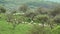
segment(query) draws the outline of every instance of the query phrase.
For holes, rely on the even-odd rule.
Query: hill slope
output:
[[[23,0],[0,0],[0,4],[1,4],[8,8],[15,8],[20,5],[25,3],[26,4],[30,7],[40,7],[41,6],[42,7],[51,8],[57,5],[59,5],[59,3],[52,2],[48,1],[41,1],[37,0],[39,1],[35,0],[25,0],[27,1]]]

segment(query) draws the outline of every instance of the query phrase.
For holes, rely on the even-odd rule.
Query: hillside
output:
[[[39,7],[42,6],[40,7],[52,8],[57,5],[59,5],[59,3],[47,1],[41,1],[37,0],[39,1],[33,0],[25,0],[27,1],[21,0],[0,0],[0,4],[1,4],[8,8],[16,8],[16,7],[21,5],[22,4],[27,4],[28,6],[33,8],[34,7]]]

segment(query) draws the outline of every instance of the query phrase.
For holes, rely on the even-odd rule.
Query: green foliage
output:
[[[38,23],[47,22],[49,19],[48,15],[37,15],[34,19],[34,20],[40,22]]]
[[[60,16],[58,14],[54,19],[54,21],[56,24],[60,24]]]
[[[21,6],[20,6],[19,10],[23,12],[26,12],[28,8],[28,6],[24,4]]]
[[[1,28],[0,31],[4,32],[4,33],[2,33],[0,32],[1,34],[4,34],[5,33],[5,34],[8,34],[9,33],[9,34],[54,34],[55,33],[55,34],[59,34],[60,31],[59,30],[60,29],[60,26],[59,27],[55,27],[57,26],[56,23],[60,24],[60,16],[59,15],[60,15],[60,10],[59,10],[60,8],[57,8],[51,12],[50,12],[50,14],[48,14],[49,12],[46,12],[44,11],[45,9],[39,8],[35,11],[36,10],[31,8],[29,9],[29,7],[27,5],[24,4],[24,5],[22,5],[21,7],[19,7],[19,10],[22,11],[22,13],[24,13],[24,14],[21,14],[21,12],[19,13],[19,15],[17,14],[18,11],[13,11],[10,13],[8,12],[8,14],[7,13],[5,14],[6,11],[6,8],[3,7],[0,7],[0,12],[1,14],[0,15],[2,18],[0,18],[0,25],[1,25]],[[53,16],[53,18],[50,17],[50,15]],[[7,24],[7,22],[9,23]],[[34,23],[36,23],[35,25]],[[28,22],[26,23],[26,22]],[[40,24],[42,24],[40,25]],[[55,29],[55,28],[57,28]],[[7,29],[5,30],[5,29]],[[6,30],[8,30],[6,31]],[[16,15],[17,14],[17,15]],[[57,15],[58,15],[58,16]],[[33,22],[32,22],[33,21]],[[32,23],[31,22],[32,22]],[[33,23],[33,24],[32,24]],[[2,29],[2,30],[1,30]],[[58,32],[57,32],[58,31]]]
[[[51,16],[55,17],[55,16],[60,14],[60,7],[54,7],[56,8],[52,11],[50,13]]]
[[[51,31],[48,27],[42,28],[42,26],[37,25],[33,25],[32,29],[28,30],[28,34],[51,34]]]
[[[0,6],[0,13],[5,13],[6,11],[6,9],[2,6]]]
[[[52,31],[52,34],[60,34],[60,26],[55,27]]]

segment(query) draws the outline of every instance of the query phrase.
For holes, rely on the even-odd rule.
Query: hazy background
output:
[[[18,7],[22,4],[27,4],[28,6],[33,8],[34,7],[39,7],[40,6],[48,8],[52,8],[57,5],[59,5],[60,1],[60,0],[0,0],[0,5],[6,6],[5,7],[10,9]]]

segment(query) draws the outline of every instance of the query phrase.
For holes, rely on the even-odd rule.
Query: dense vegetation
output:
[[[7,9],[3,6],[0,6],[0,34],[59,34],[60,33],[59,29],[60,31],[60,7],[58,6],[53,9],[48,10],[48,9],[42,7],[38,7],[34,9],[30,8],[28,5],[24,4],[22,5],[18,8],[18,11],[13,9],[13,11],[9,11],[8,13]]]

